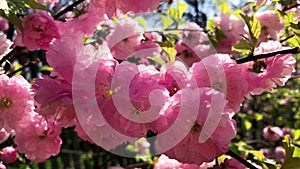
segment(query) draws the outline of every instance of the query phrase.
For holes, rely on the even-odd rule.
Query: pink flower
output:
[[[191,86],[190,81],[191,74],[183,63],[179,61],[174,61],[176,62],[171,62],[167,63],[161,67],[160,71],[161,73],[159,82],[160,84],[165,86],[165,88],[169,91],[169,95],[172,96],[180,90]]]
[[[0,29],[1,31],[5,31],[9,28],[9,24],[7,20],[8,19],[6,19],[2,17],[0,17]]]
[[[74,111],[72,99],[72,90],[71,92],[72,87],[71,85],[62,80],[56,80],[49,78],[51,77],[44,76],[43,79],[36,79],[32,86],[34,90],[35,94],[34,98],[37,104],[37,107],[35,111],[42,115],[47,119],[54,119],[59,126],[64,127],[69,127],[75,125],[76,115]]]
[[[280,33],[284,32],[283,31],[284,25],[283,21],[280,20],[279,16],[275,11],[267,10],[268,11],[261,12],[257,12],[255,16],[259,19],[260,23],[261,23],[262,29],[259,39],[260,42],[265,41],[266,41],[271,38],[273,40],[278,40]]]
[[[228,159],[227,157],[221,165],[222,168],[227,169],[245,169],[245,166],[240,162],[233,158]]]
[[[267,140],[273,141],[277,141],[281,138],[283,137],[283,133],[281,129],[280,128],[275,126],[276,127],[270,126],[268,126],[264,128],[263,131],[263,137]]]
[[[64,35],[61,39],[56,40],[50,47],[46,54],[46,59],[50,66],[54,68],[54,71],[58,73],[64,80],[71,84],[72,83],[73,71],[78,56],[80,52],[83,48],[84,46],[82,37],[84,36],[78,32],[76,33],[72,33]]]
[[[232,14],[228,13],[224,14],[221,14],[221,16],[216,18],[215,19],[215,25],[220,27],[220,28],[222,32],[226,37],[226,39],[223,39],[219,41],[216,47],[217,52],[220,53],[231,54],[236,55],[239,53],[231,50],[233,44],[238,43],[240,39],[242,39],[240,35],[242,34],[246,35],[248,34],[245,30],[244,28],[245,24],[242,19],[237,17]]]
[[[279,146],[275,148],[276,160],[277,163],[282,163],[286,153],[285,154],[285,149],[281,146]]]
[[[162,0],[154,0],[150,1],[146,0],[109,0],[111,1],[106,1],[106,11],[107,15],[111,18],[115,16],[119,16],[128,12],[138,13],[139,12],[146,12],[150,11],[151,12],[157,8],[160,2],[164,1]]]
[[[194,90],[188,90],[184,89],[175,94],[169,102],[164,114],[168,119],[169,126],[172,127],[172,132],[166,136],[158,135],[156,147],[159,153],[160,152],[170,145],[174,145],[165,154],[172,158],[184,163],[197,164],[201,164],[205,162],[211,162],[217,157],[225,153],[228,149],[228,145],[233,138],[235,137],[236,133],[235,121],[231,119],[231,115],[233,112],[226,104],[223,94],[210,88],[198,88]],[[176,125],[177,127],[171,126]]]
[[[61,128],[56,125],[54,121],[47,121],[40,115],[37,114],[32,117],[31,121],[21,128],[19,128],[16,132],[15,142],[20,153],[25,153],[26,157],[30,160],[37,162],[43,162],[47,159],[58,154],[60,152],[60,148],[62,141],[59,136],[60,132],[61,132]]]
[[[164,119],[159,113],[167,98],[169,93],[167,91],[164,86],[160,85],[154,75],[159,73],[153,66],[143,66],[141,65],[138,67],[134,64],[125,61],[118,65],[114,74],[111,87],[113,92],[111,100],[105,101],[101,110],[105,117],[112,127],[120,132],[129,136],[138,138],[146,135],[149,129],[150,130],[156,133],[162,130],[164,123],[165,125]]]
[[[176,59],[180,60],[188,66],[190,67],[192,64],[198,61],[212,53],[211,48],[210,42],[208,38],[207,34],[205,34],[202,28],[196,24],[190,22],[183,25],[179,26],[179,29],[186,29],[190,31],[181,31],[182,36],[183,36],[181,40],[178,41],[176,45],[176,49],[178,54],[178,58]]]
[[[195,164],[187,164],[181,163],[174,159],[171,159],[167,156],[163,154],[158,158],[158,160],[156,164],[155,162],[154,169],[206,169],[214,166],[214,163],[204,163],[201,165],[200,166]]]
[[[53,18],[48,15],[47,12],[43,11],[38,11],[33,13],[32,13],[24,17],[22,22],[23,30],[23,35],[18,34],[17,36],[22,36],[22,43],[31,51],[33,51],[39,48],[46,50],[48,49],[51,42],[56,38],[56,39],[60,38],[60,36],[56,23]]]
[[[214,54],[216,55],[211,55],[205,58],[201,61],[193,64],[190,70],[193,75],[193,77],[196,81],[198,87],[211,87],[226,94],[226,97],[228,101],[228,105],[237,113],[240,109],[241,103],[243,102],[244,98],[248,93],[248,87],[246,78],[245,78],[240,75],[240,71],[239,67],[235,61],[231,59],[229,55],[225,54]]]
[[[0,34],[0,60],[7,54],[12,50],[10,49],[9,49],[13,43],[8,39],[7,39],[5,34]]]
[[[136,21],[130,18],[126,18],[119,21],[118,22],[112,33],[107,37],[107,43],[115,59],[124,60],[129,57],[132,56],[135,51],[135,48],[140,44],[143,37],[142,38],[143,29]]]
[[[23,117],[28,116],[28,115],[33,113],[34,106],[33,103],[33,99],[30,90],[30,84],[23,77],[19,75],[17,76],[13,76],[13,77],[9,79],[6,75],[0,75],[0,112],[1,110],[0,117],[0,128],[4,127],[6,131],[10,132],[12,128],[13,129],[16,129],[19,125],[19,124]]]
[[[16,150],[12,147],[7,147],[1,150],[0,158],[3,162],[7,164],[12,163],[17,160],[18,156],[18,154]]]
[[[1,161],[0,164],[0,169],[6,169],[6,167]]]
[[[274,88],[278,85],[282,87],[289,78],[294,70],[294,65],[296,61],[292,54],[280,54],[273,57],[258,60],[255,62],[251,62],[245,63],[240,65],[242,71],[242,75],[245,76],[248,81],[249,86],[248,90],[252,93],[257,95],[262,93],[264,90],[272,92]],[[266,42],[262,42],[256,50],[254,54],[260,54],[265,53],[272,52],[284,49],[279,42],[275,41],[270,41]]]
[[[100,22],[104,20],[105,9],[104,6],[105,1],[93,0],[89,3],[89,4],[85,13],[76,18],[73,18],[67,22],[65,26],[66,26],[65,30],[62,30],[63,35],[64,34],[71,31],[71,32],[75,33],[77,32],[81,32],[88,35],[93,35],[96,29],[96,27]]]

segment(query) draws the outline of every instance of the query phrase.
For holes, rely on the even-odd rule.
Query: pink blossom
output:
[[[283,21],[280,20],[279,16],[275,11],[267,10],[268,11],[258,12],[255,15],[260,22],[262,27],[262,30],[259,39],[260,42],[265,41],[266,41],[271,38],[273,40],[278,40],[280,33],[284,32],[283,31],[284,25]]]
[[[58,73],[61,77],[62,78],[70,84],[72,83],[72,79],[74,66],[76,62],[78,55],[83,48],[84,46],[82,37],[83,35],[79,32],[75,33],[72,33],[64,35],[61,39],[56,40],[50,47],[46,54],[46,59],[50,66],[54,68],[54,71]]]
[[[23,30],[23,35],[19,34],[16,36],[22,36],[22,41],[23,45],[27,47],[30,51],[33,51],[39,48],[46,50],[48,49],[50,44],[53,40],[54,39],[60,38],[60,35],[58,30],[56,21],[51,17],[44,11],[37,11],[35,12],[30,14],[24,17],[22,22]]]
[[[227,169],[245,169],[245,167],[242,163],[237,160],[233,158],[228,159],[227,157],[221,165],[222,168]]]
[[[113,31],[107,38],[107,43],[115,59],[124,60],[129,57],[132,56],[135,51],[135,49],[140,43],[143,37],[142,38],[143,29],[136,21],[130,18],[119,20],[115,27]]]
[[[66,28],[63,30],[62,30],[65,35],[65,32],[70,32],[70,31],[75,33],[77,32],[81,32],[88,35],[93,35],[96,29],[96,27],[100,22],[104,20],[105,8],[104,10],[105,1],[93,0],[89,3],[89,4],[84,14],[83,14],[76,18],[73,18],[70,20],[65,24]]]
[[[190,82],[191,73],[188,71],[187,67],[183,63],[179,61],[174,61],[176,62],[171,62],[167,63],[161,67],[160,71],[161,73],[159,82],[160,84],[165,86],[165,88],[169,91],[169,95],[172,96],[181,89],[183,89],[191,86],[188,85],[191,85]]]
[[[2,17],[0,17],[0,29],[1,31],[5,31],[9,28],[9,24],[7,20],[8,19],[6,19]]]
[[[21,76],[20,75],[9,78],[5,75],[0,75],[0,111],[1,109],[0,118],[0,128],[4,127],[7,132],[11,131],[11,129],[16,129],[23,117],[28,116],[28,115],[33,113],[33,108],[34,108],[32,95],[30,91],[30,84]]]
[[[281,146],[279,146],[275,148],[276,160],[277,163],[282,163],[286,153],[285,154],[285,149]]]
[[[226,36],[226,39],[223,39],[219,41],[216,47],[217,52],[220,53],[230,54],[237,55],[238,53],[231,50],[233,44],[238,43],[240,39],[242,39],[240,35],[242,34],[247,35],[248,33],[244,30],[245,25],[242,19],[237,17],[232,14],[228,13],[224,14],[221,14],[221,16],[215,18],[215,25],[219,27],[220,27],[221,32]]]
[[[75,125],[75,114],[73,106],[72,97],[72,90],[71,92],[72,87],[71,85],[62,80],[56,80],[49,78],[51,77],[44,76],[43,79],[36,79],[33,85],[32,84],[35,94],[34,98],[37,104],[37,108],[35,111],[42,115],[47,119],[54,119],[59,126],[63,127],[67,127]]]
[[[1,161],[0,164],[0,169],[6,169],[6,167]]]
[[[167,146],[171,144],[173,145],[173,141],[177,140],[180,142],[164,153],[172,158],[184,163],[197,164],[201,164],[205,162],[211,162],[217,157],[225,153],[228,149],[228,145],[233,138],[235,137],[236,133],[235,121],[231,119],[231,115],[233,112],[226,104],[223,94],[210,88],[199,88],[194,90],[181,90],[173,96],[168,106],[165,111],[165,115],[168,119],[169,126],[171,126],[175,120],[180,126],[173,130],[174,136],[170,136],[166,137],[158,136],[156,148],[159,152]],[[193,119],[193,112],[198,109],[198,110],[196,119]]]
[[[163,154],[158,158],[158,160],[156,164],[155,162],[154,169],[206,169],[214,166],[214,163],[204,163],[201,165],[200,166],[195,164],[187,164],[181,163],[174,159],[171,159],[167,156]]]
[[[162,0],[155,0],[151,1],[145,0],[109,0],[111,1],[106,1],[106,7],[105,5],[107,15],[111,18],[115,16],[119,16],[128,12],[138,13],[139,12],[146,12],[155,10],[158,6],[161,1],[162,3]]]
[[[4,142],[9,136],[11,134],[6,131],[5,130],[3,127],[0,131],[0,145],[3,141]]]
[[[266,58],[264,59],[260,59],[255,62],[251,62],[245,63],[240,65],[242,71],[242,75],[246,77],[248,81],[249,87],[249,91],[254,94],[261,94],[264,90],[272,92],[274,88],[278,85],[282,87],[289,78],[294,70],[294,65],[296,61],[292,54],[280,54],[273,57]],[[255,51],[255,54],[260,54],[265,53],[272,52],[284,49],[279,42],[275,41],[269,41],[267,42],[262,42],[259,46]]]
[[[193,75],[193,77],[196,81],[198,87],[211,87],[226,94],[226,97],[229,102],[228,105],[236,112],[238,112],[243,101],[245,96],[248,94],[248,87],[246,78],[240,76],[240,71],[239,67],[235,61],[231,59],[229,55],[225,54],[214,54],[216,55],[211,55],[205,58],[201,61],[193,64],[190,70]]]
[[[1,151],[0,158],[3,162],[7,164],[12,163],[16,161],[18,157],[18,154],[16,150],[12,147],[5,147],[7,148],[3,148]]]
[[[37,162],[43,162],[47,159],[58,154],[60,152],[60,148],[62,141],[59,136],[61,132],[61,128],[56,125],[54,121],[47,121],[40,115],[37,114],[32,117],[31,121],[21,128],[16,131],[15,143],[20,153],[25,153],[25,156],[30,160]]]
[[[10,49],[9,49],[13,43],[8,39],[7,39],[5,34],[0,34],[0,60],[7,54],[12,50]]]
[[[118,65],[113,76],[112,87],[113,94],[111,100],[105,102],[101,110],[105,117],[112,127],[120,132],[129,136],[138,138],[146,135],[149,129],[150,130],[156,133],[160,131],[165,123],[162,116],[159,113],[169,94],[164,86],[160,85],[154,75],[160,73],[152,66],[143,66],[141,65],[138,67],[134,64],[125,61]]]
[[[154,32],[150,33],[147,33],[143,34],[144,38],[141,41],[135,48],[134,56],[138,57],[139,58],[144,58],[156,56],[160,55],[161,50],[162,51],[161,47],[155,42],[160,42],[162,41],[162,37],[158,33]]]
[[[275,126],[276,127],[272,126],[268,126],[264,128],[263,131],[263,137],[267,140],[273,141],[277,141],[281,138],[283,137],[283,133],[281,129],[280,128]]]
[[[190,67],[192,64],[207,56],[212,53],[211,48],[210,42],[208,38],[207,34],[205,34],[202,28],[195,23],[189,22],[187,23],[179,26],[179,30],[180,29],[184,30],[185,29],[189,31],[181,31],[182,36],[183,36],[181,40],[178,41],[176,45],[176,49],[178,54],[178,58],[176,59],[180,60],[188,66]]]

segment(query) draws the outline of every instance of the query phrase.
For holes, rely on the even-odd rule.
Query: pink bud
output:
[[[17,160],[18,156],[18,154],[16,150],[12,147],[7,147],[3,149],[2,148],[1,156],[0,154],[0,159],[5,163],[10,164],[8,163],[12,163]],[[1,166],[0,169],[2,169]]]

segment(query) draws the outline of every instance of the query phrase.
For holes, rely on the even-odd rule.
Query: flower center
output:
[[[0,98],[0,109],[8,108],[13,104],[12,100],[6,98],[2,98],[1,100]]]
[[[192,134],[193,133],[197,133],[201,131],[201,127],[196,121],[194,125],[191,129]]]
[[[255,63],[253,65],[252,72],[258,73],[262,73],[267,67],[266,63],[262,61],[255,61]]]

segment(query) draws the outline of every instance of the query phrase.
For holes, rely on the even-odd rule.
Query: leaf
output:
[[[292,47],[296,47],[300,46],[300,36],[295,36],[291,38],[290,38],[287,40],[288,44]]]
[[[232,50],[235,51],[247,54],[249,54],[253,51],[253,47],[251,43],[248,41],[244,39],[242,39],[238,42],[240,43],[235,44],[232,46]]]
[[[250,121],[249,120],[245,120],[244,123],[244,125],[247,131],[251,129],[252,125]]]
[[[138,17],[134,19],[141,25],[141,26],[145,28],[147,25],[147,24],[146,20],[142,17]]]
[[[166,54],[168,57],[168,62],[173,62],[175,61],[177,52],[173,44],[172,44],[168,42],[155,42],[159,44],[159,45],[162,49],[165,54],[166,52]]]
[[[285,149],[286,154],[285,156],[284,163],[282,167],[282,169],[299,169],[300,159],[299,157],[293,157],[294,152],[295,148],[292,143],[292,141],[289,135],[286,135],[283,140],[282,143]]]
[[[165,30],[166,29],[174,23],[174,21],[169,17],[162,15],[161,14],[162,26],[163,24],[162,29]]]
[[[220,4],[220,9],[221,13],[225,14],[226,13],[230,12],[230,7],[227,3],[226,0],[223,0]]]
[[[161,66],[165,64],[165,61],[163,60],[159,57],[151,57],[150,59],[160,64]]]
[[[260,35],[261,31],[261,26],[260,22],[256,17],[252,15],[251,17],[247,15],[241,14],[241,16],[246,24],[249,30],[250,35],[253,49],[253,51],[255,47]]]
[[[188,6],[188,4],[186,3],[182,3],[178,1],[177,2],[178,10],[179,18],[181,18],[186,10]]]
[[[0,9],[3,10],[8,10],[9,8],[6,0],[0,0]]]
[[[52,11],[42,4],[34,0],[23,0],[25,3],[26,4],[30,6],[31,8],[44,10],[50,12],[52,16],[53,15],[55,14],[52,12]]]

